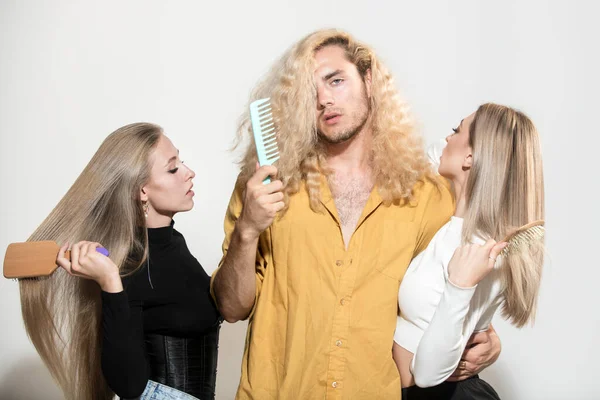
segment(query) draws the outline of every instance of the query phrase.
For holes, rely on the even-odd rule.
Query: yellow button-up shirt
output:
[[[325,212],[319,213],[310,210],[308,195],[304,187],[290,198],[289,209],[260,236],[257,252],[256,271],[256,300],[250,316],[237,399],[400,399],[400,378],[392,356],[392,347],[398,309],[398,287],[412,258],[422,251],[436,232],[451,216],[454,208],[453,199],[446,186],[426,183],[416,185],[414,200],[407,204],[383,205],[377,190],[372,191],[347,248],[344,243],[339,217],[329,188],[324,178],[321,190]],[[232,232],[242,207],[241,190],[234,190],[225,219],[224,257],[227,252]]]

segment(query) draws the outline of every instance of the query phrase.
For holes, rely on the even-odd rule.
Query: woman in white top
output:
[[[488,329],[493,316],[500,306],[503,316],[519,328],[534,319],[543,262],[543,244],[540,240],[504,256],[498,256],[506,244],[496,242],[518,227],[544,217],[543,175],[538,133],[528,117],[508,107],[494,104],[484,104],[473,114],[464,119],[454,133],[446,138],[447,144],[440,159],[439,173],[452,182],[456,198],[456,211],[450,221],[438,231],[427,248],[412,261],[403,279],[399,292],[400,313],[395,334],[393,354],[401,376],[403,400],[424,399],[500,399],[491,386],[476,376],[461,382],[446,381],[456,369],[465,368],[461,356],[472,333]]]

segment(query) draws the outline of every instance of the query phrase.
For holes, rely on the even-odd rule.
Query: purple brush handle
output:
[[[105,248],[101,247],[98,247],[97,246],[96,251],[108,257],[109,255],[109,251]]]

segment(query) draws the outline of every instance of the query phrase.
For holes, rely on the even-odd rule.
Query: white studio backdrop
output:
[[[396,84],[412,106],[427,143],[443,137],[481,103],[491,101],[518,107],[532,118],[542,135],[546,184],[548,255],[536,327],[517,330],[497,317],[494,323],[504,345],[500,359],[482,374],[505,399],[600,399],[596,362],[600,357],[596,339],[600,324],[599,259],[597,249],[599,223],[597,161],[599,142],[597,125],[599,81],[597,4],[583,1],[445,1],[423,2],[395,1],[235,1],[213,2],[187,1],[32,1],[0,0],[0,250],[12,242],[25,240],[65,193],[106,136],[120,126],[137,121],[158,122],[181,151],[182,158],[195,170],[196,209],[176,217],[176,226],[186,237],[189,248],[210,274],[221,258],[222,220],[236,175],[235,153],[229,152],[238,118],[256,81],[292,43],[316,29],[330,27],[343,28],[374,47],[396,78]],[[0,278],[0,399],[61,399],[60,394],[26,336],[21,319],[17,283]],[[217,387],[217,399],[233,399],[238,384],[246,323],[224,324],[221,337]]]

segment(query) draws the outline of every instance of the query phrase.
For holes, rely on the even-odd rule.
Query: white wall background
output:
[[[530,115],[541,131],[545,161],[549,260],[546,267],[536,327],[519,331],[499,319],[495,323],[504,345],[500,360],[483,374],[497,389],[503,399],[600,399],[597,377],[600,291],[598,287],[600,262],[597,248],[599,223],[597,162],[600,143],[597,121],[600,91],[597,23],[598,7],[591,1],[530,0],[429,2],[334,0],[219,2],[181,1],[36,1],[0,0],[0,250],[12,242],[25,240],[63,195],[103,140],[112,130],[136,120],[160,123],[196,173],[196,209],[175,219],[193,251],[210,274],[220,258],[222,219],[237,171],[229,150],[237,119],[256,80],[289,45],[311,31],[325,27],[341,27],[374,46],[396,77],[398,87],[412,104],[428,141],[442,137],[482,102],[493,101],[519,107]],[[25,335],[20,314],[17,283],[0,278],[0,399],[57,399],[61,397]],[[245,324],[240,323],[222,328],[217,399],[232,399],[239,379]]]

